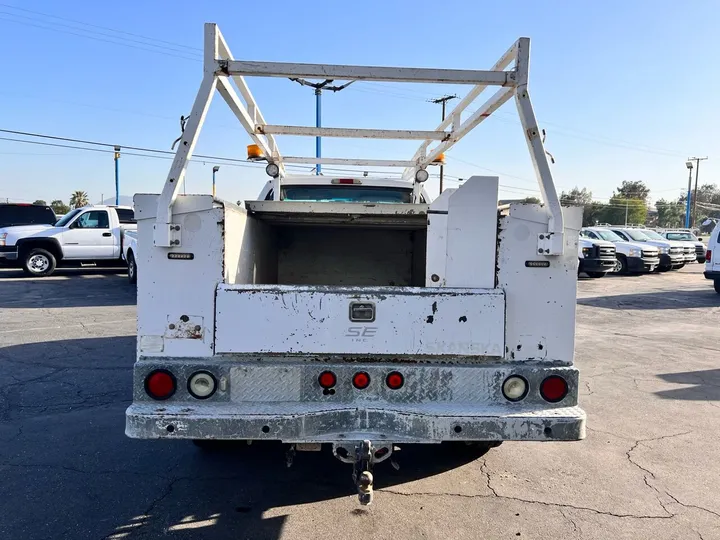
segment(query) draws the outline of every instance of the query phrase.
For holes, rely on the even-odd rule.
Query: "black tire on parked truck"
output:
[[[606,274],[606,272],[586,272],[587,275],[591,278],[600,278],[605,276]]]
[[[26,275],[37,277],[45,277],[51,275],[55,270],[57,263],[55,256],[50,252],[41,248],[29,248],[22,259],[22,266]]]
[[[137,265],[132,251],[128,251],[127,257],[128,275],[128,280],[130,284],[136,284],[137,280]]]
[[[717,280],[717,279],[713,281],[714,286],[714,290],[719,294],[720,294],[720,280]]]
[[[617,260],[619,261],[620,267],[618,271],[618,273],[623,274],[628,274],[629,272],[627,260],[625,256],[623,255],[617,255]]]

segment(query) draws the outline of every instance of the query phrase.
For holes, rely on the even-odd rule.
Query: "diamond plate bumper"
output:
[[[438,443],[443,441],[578,440],[585,437],[585,414],[577,405],[577,370],[573,368],[520,362],[502,364],[456,365],[379,363],[293,362],[267,358],[248,362],[216,357],[212,359],[142,359],[135,366],[134,401],[126,413],[126,434],[133,438],[162,438],[276,440],[287,442],[334,442],[363,440],[401,442]],[[153,369],[167,369],[177,377],[177,391],[168,401],[152,401],[144,391],[144,379]],[[186,391],[187,379],[197,370],[211,371],[218,381],[218,390],[209,400],[196,400]],[[539,396],[541,380],[550,375],[561,375],[568,383],[569,394],[560,403],[549,404]],[[502,395],[502,383],[510,375],[521,375],[528,381],[529,391],[523,402],[509,402]],[[332,392],[323,392],[318,383],[318,374],[331,369],[337,376],[337,384]],[[405,383],[400,390],[391,390],[385,384],[385,376],[395,369],[404,375]],[[351,383],[352,375],[359,371],[367,372],[372,383],[365,389],[355,389]]]

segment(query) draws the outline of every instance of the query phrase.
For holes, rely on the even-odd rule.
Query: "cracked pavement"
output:
[[[576,361],[581,371],[581,404],[588,414],[588,438],[576,443],[506,443],[482,455],[469,449],[403,446],[396,456],[399,472],[387,462],[377,466],[375,505],[360,508],[352,492],[349,467],[322,453],[297,453],[293,467],[287,470],[282,446],[270,444],[227,444],[207,453],[184,441],[136,441],[124,437],[124,411],[130,401],[135,325],[134,289],[113,272],[63,273],[40,281],[23,278],[16,272],[0,269],[0,472],[4,481],[0,503],[0,537],[24,539],[230,539],[351,538],[434,539],[557,538],[580,539],[720,539],[720,414],[720,341],[716,336],[720,299],[702,275],[701,265],[692,265],[680,271],[658,275],[579,280]]]

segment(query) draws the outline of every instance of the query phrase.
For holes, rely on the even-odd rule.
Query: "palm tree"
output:
[[[80,208],[89,205],[88,195],[86,192],[79,190],[74,192],[73,192],[70,198],[70,206],[73,208]]]

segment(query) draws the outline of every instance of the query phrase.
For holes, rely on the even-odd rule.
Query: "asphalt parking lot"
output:
[[[216,539],[372,538],[415,539],[573,538],[594,539],[720,539],[720,340],[718,336],[720,298],[702,276],[702,266],[694,264],[679,271],[660,275],[579,280],[576,355],[583,387],[581,402],[588,414],[588,439],[575,443],[506,443],[484,455],[457,455],[439,447],[406,448],[398,454],[399,472],[387,466],[377,470],[378,490],[373,507],[358,507],[347,466],[319,453],[299,453],[292,468],[285,468],[284,449],[274,445],[231,445],[208,454],[183,441],[136,441],[124,437],[124,411],[131,399],[131,372],[135,348],[135,292],[124,276],[111,273],[60,273],[48,279],[30,280],[10,270],[0,270],[0,448],[0,537],[10,539],[133,539],[137,538]]]

